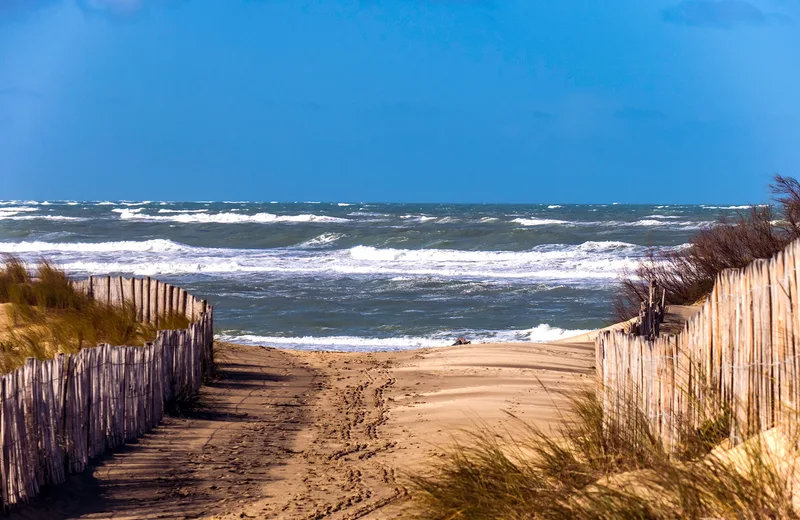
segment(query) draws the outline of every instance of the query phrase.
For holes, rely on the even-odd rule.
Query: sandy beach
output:
[[[156,431],[93,465],[92,469],[47,492],[11,515],[16,518],[267,518],[310,519],[401,518],[408,502],[405,475],[421,469],[464,432],[480,424],[499,429],[516,427],[509,414],[546,429],[555,424],[563,411],[564,393],[591,382],[594,354],[592,343],[574,341],[548,344],[522,343],[483,344],[379,353],[344,353],[292,351],[227,344],[217,345],[219,380],[203,388],[203,408],[181,418],[169,417]]]

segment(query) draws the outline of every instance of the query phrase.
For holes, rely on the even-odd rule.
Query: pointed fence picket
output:
[[[743,269],[727,270],[718,275],[713,289],[698,314],[688,321],[680,334],[656,336],[653,340],[621,332],[604,332],[596,338],[596,369],[604,391],[603,404],[608,419],[612,420],[624,413],[622,406],[633,401],[648,419],[653,432],[670,448],[678,446],[681,431],[702,426],[705,421],[714,420],[724,410],[731,411],[730,440],[735,444],[749,436],[776,426],[794,436],[798,434],[798,418],[800,395],[800,240],[768,260],[758,260]]]
[[[198,391],[203,379],[213,375],[213,308],[184,290],[156,280],[103,276],[73,282],[75,289],[98,301],[131,309],[137,320],[158,325],[159,318],[171,314],[185,316],[191,322],[187,329],[177,331],[159,330],[155,341],[142,347],[113,346],[102,344],[71,355],[59,354],[53,359],[42,361],[31,358],[21,368],[0,377],[0,491],[3,509],[31,498],[44,486],[62,483],[68,474],[84,471],[91,459],[148,432],[160,422],[166,406],[177,396]]]

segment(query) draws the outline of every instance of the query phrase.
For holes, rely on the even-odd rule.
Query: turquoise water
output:
[[[76,276],[106,273],[156,277],[181,285],[215,304],[217,334],[223,339],[303,349],[380,350],[442,345],[463,334],[474,341],[507,340],[542,341],[603,325],[613,318],[610,305],[620,269],[633,266],[649,248],[680,248],[696,232],[723,215],[733,216],[742,207],[619,205],[461,205],[441,204],[173,202],[61,202],[15,201],[0,203],[0,252],[19,254],[31,262],[44,254]]]

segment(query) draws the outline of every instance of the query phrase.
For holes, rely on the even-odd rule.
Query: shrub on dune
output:
[[[717,275],[725,269],[745,267],[757,259],[769,258],[782,250],[791,242],[800,238],[800,182],[793,178],[776,176],[771,187],[775,207],[753,207],[732,219],[724,218],[711,228],[699,232],[691,239],[688,248],[663,252],[651,251],[647,259],[633,270],[622,272],[620,287],[615,303],[616,316],[621,322],[637,314],[640,302],[646,300],[651,281],[665,289],[667,304],[689,305],[699,302],[710,293]]]

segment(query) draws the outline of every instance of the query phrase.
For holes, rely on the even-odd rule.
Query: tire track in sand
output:
[[[406,495],[405,489],[398,483],[394,469],[380,461],[380,455],[393,449],[397,444],[380,436],[380,428],[387,420],[387,404],[383,394],[396,383],[388,371],[389,365],[370,356],[349,357],[341,354],[317,355],[313,358],[324,365],[326,377],[311,414],[316,430],[308,439],[302,450],[302,456],[291,470],[297,475],[298,491],[271,513],[276,518],[315,520],[325,519],[352,520],[363,518]]]

